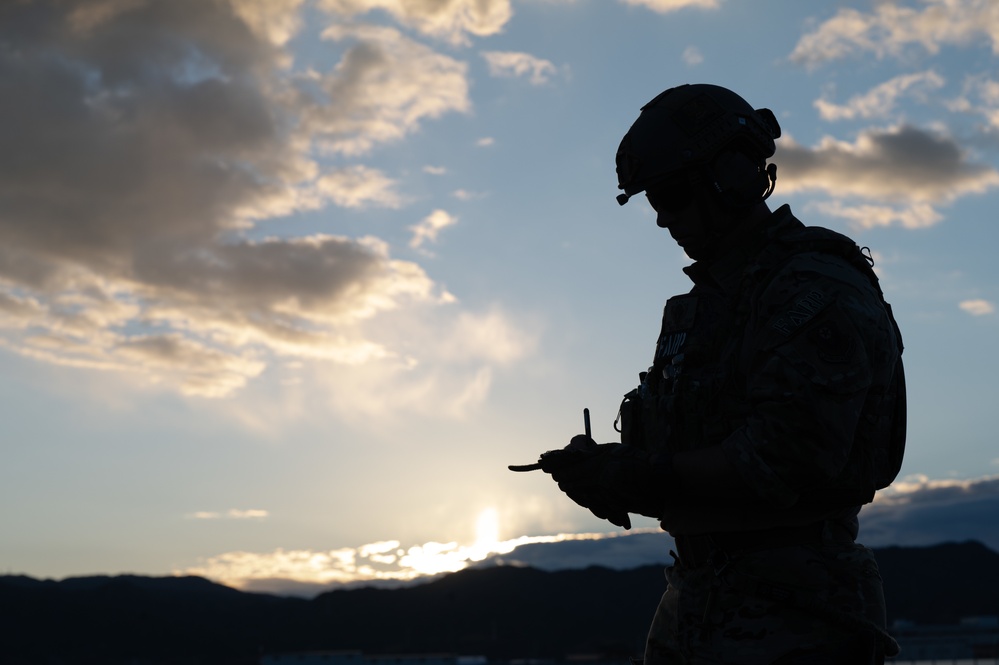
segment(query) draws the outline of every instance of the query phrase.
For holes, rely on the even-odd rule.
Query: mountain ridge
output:
[[[198,577],[88,576],[56,581],[20,576],[0,576],[0,642],[10,663],[68,661],[78,663],[170,662],[197,657],[202,662],[231,664],[256,662],[260,654],[317,650],[360,650],[366,653],[450,653],[483,655],[495,658],[560,658],[573,653],[598,653],[624,657],[640,652],[648,624],[666,584],[661,565],[616,571],[602,566],[552,572],[514,565],[462,570],[416,586],[391,589],[365,588],[331,590],[310,600],[239,591]],[[999,615],[999,554],[975,540],[924,547],[889,547],[876,550],[885,585],[889,622],[901,618],[919,624],[955,623],[967,615]]]

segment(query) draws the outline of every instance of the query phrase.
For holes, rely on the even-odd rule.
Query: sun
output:
[[[499,521],[498,514],[495,508],[490,507],[482,510],[478,516],[476,523],[476,538],[475,545],[476,549],[489,550],[493,549],[499,542]]]

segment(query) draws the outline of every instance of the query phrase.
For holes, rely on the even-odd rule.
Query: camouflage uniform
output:
[[[735,505],[673,501],[660,524],[677,540],[678,562],[666,571],[669,584],[651,627],[645,663],[876,663],[875,651],[892,655],[894,645],[884,632],[885,613],[880,574],[871,551],[856,543],[859,507],[872,499],[873,451],[883,449],[904,398],[900,337],[877,286],[846,258],[822,251],[788,252],[776,266],[765,266],[768,249],[785,238],[808,238],[809,233],[785,205],[756,228],[744,229],[734,248],[710,263],[698,262],[684,270],[695,284],[691,292],[668,300],[654,363],[622,407],[622,441],[653,450],[682,451],[719,444],[751,493]]]

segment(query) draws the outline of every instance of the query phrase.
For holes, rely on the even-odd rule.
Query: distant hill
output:
[[[20,576],[0,577],[0,658],[5,664],[69,662],[73,663],[186,662],[239,664],[255,662],[260,653],[328,649],[359,649],[369,653],[416,653],[445,652],[503,657],[557,658],[571,653],[601,653],[623,657],[640,653],[649,621],[666,583],[660,566],[646,566],[620,572],[602,568],[545,572],[531,568],[499,567],[462,571],[423,585],[390,590],[369,588],[333,591],[309,600],[240,592],[196,577],[148,577],[128,576],[73,578],[57,582]],[[900,617],[920,623],[952,623],[968,615],[999,615],[999,554],[974,541],[918,548],[886,548],[877,551],[888,598],[889,622]]]
[[[979,616],[999,616],[999,554],[975,540],[961,543],[948,543],[927,547],[889,547],[875,550],[884,583],[889,623],[896,619],[906,619],[921,624],[956,624],[962,617]]]

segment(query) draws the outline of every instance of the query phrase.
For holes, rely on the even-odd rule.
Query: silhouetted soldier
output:
[[[695,284],[689,293],[668,299],[652,366],[640,375],[640,385],[625,396],[619,416],[622,443],[596,444],[587,434],[574,437],[565,449],[544,454],[538,463],[574,501],[615,524],[630,529],[629,512],[658,518],[676,542],[675,564],[667,570],[668,585],[652,624],[645,652],[645,665],[668,663],[809,664],[878,664],[899,650],[886,631],[882,584],[872,551],[856,543],[859,509],[895,478],[901,464],[905,435],[905,397],[901,336],[871,266],[873,262],[851,239],[821,227],[804,227],[785,205],[772,213],[765,202],[776,182],[776,165],[767,165],[781,129],[769,109],[755,109],[728,89],[704,84],[672,87],[647,104],[622,141],[616,159],[621,203],[644,191],[659,222],[695,262],[683,270]]]

